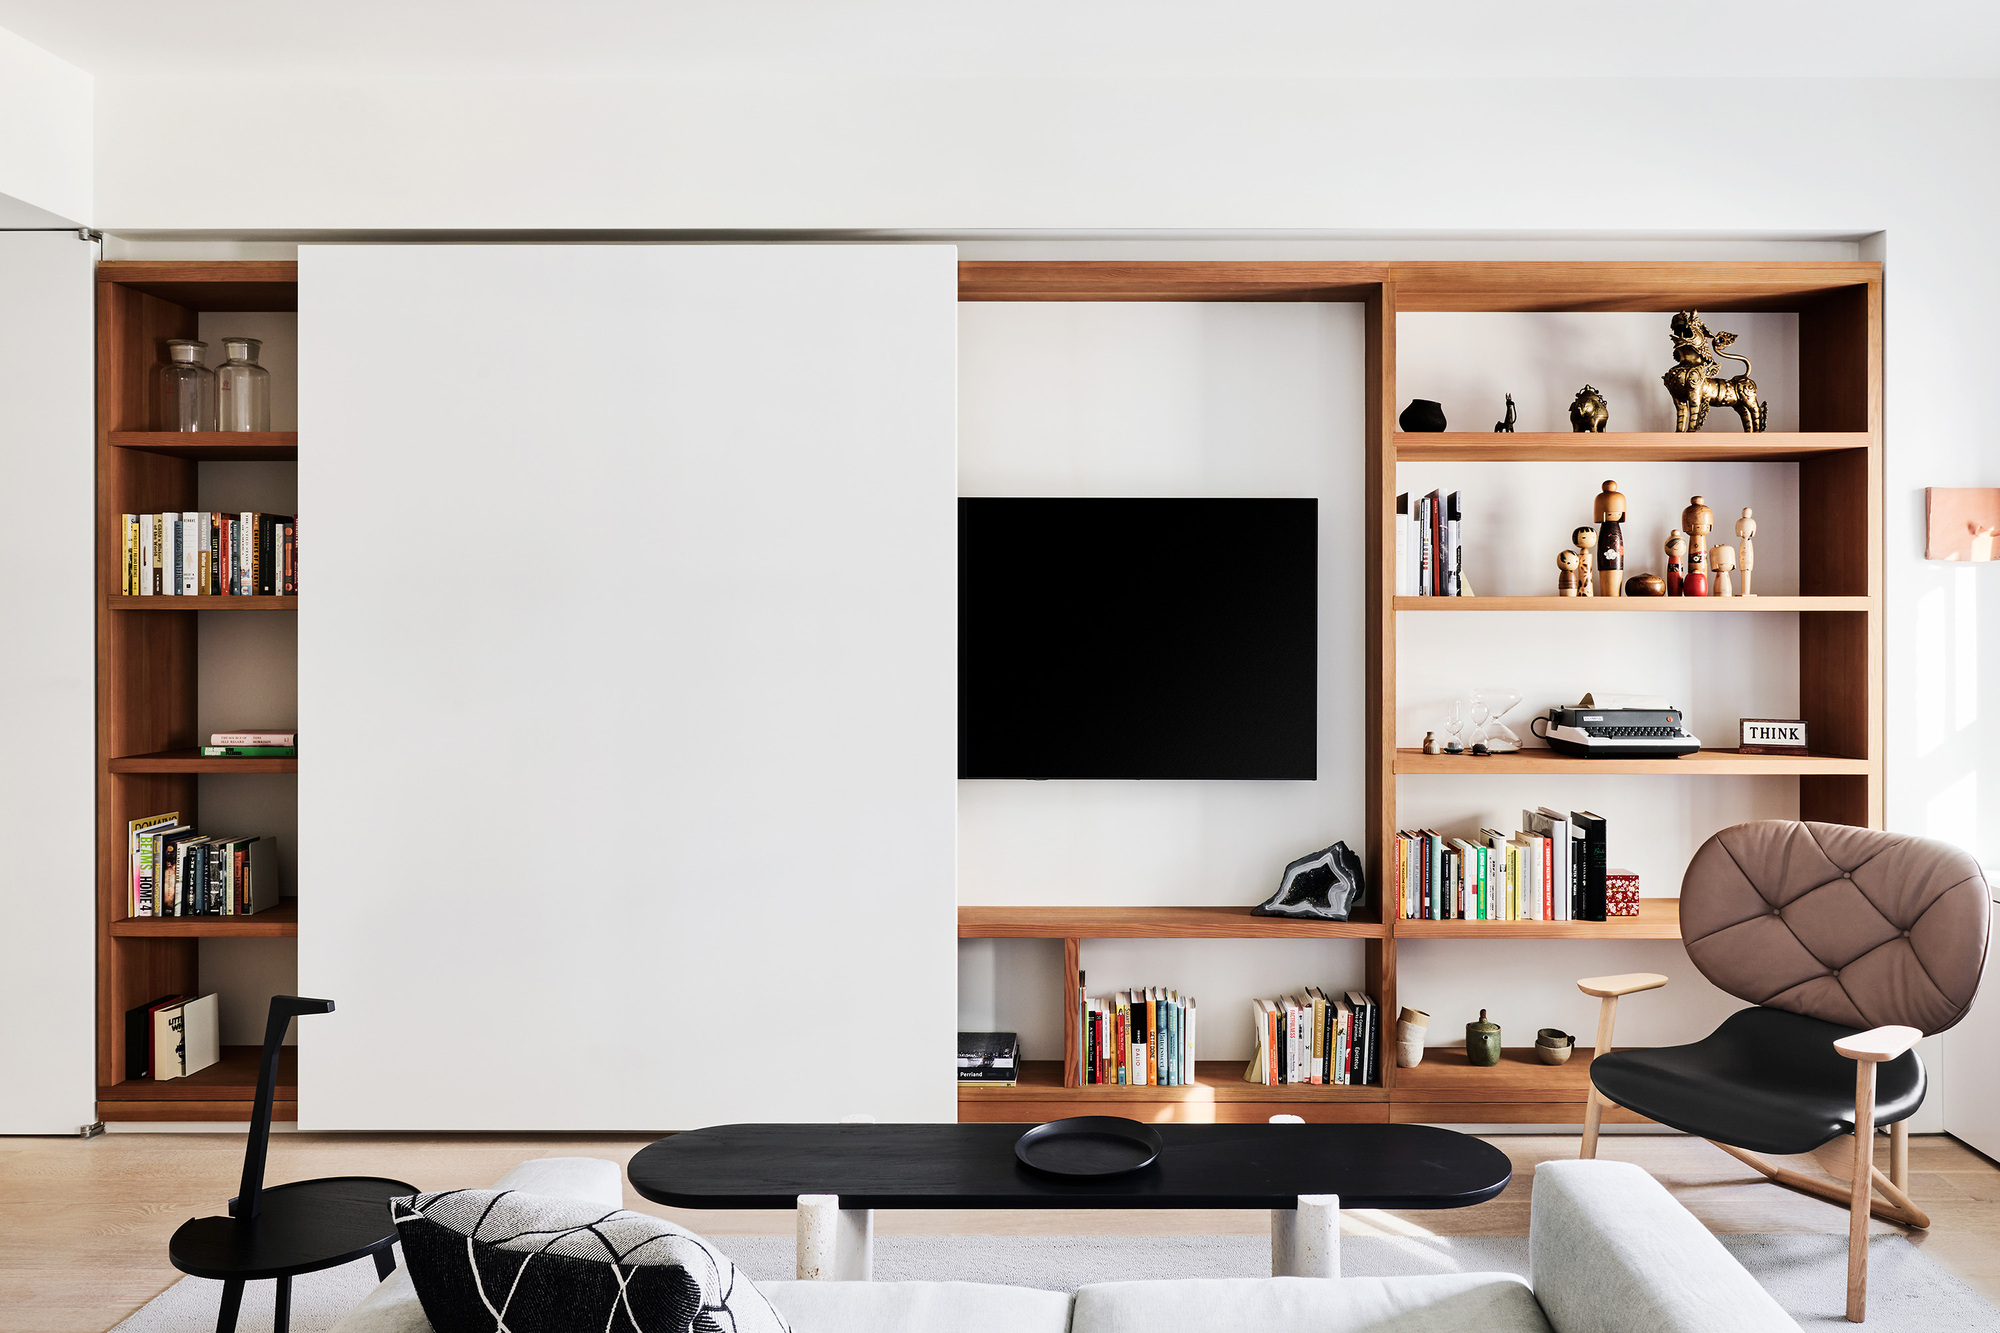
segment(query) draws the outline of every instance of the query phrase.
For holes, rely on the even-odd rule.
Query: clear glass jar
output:
[[[201,363],[208,344],[194,339],[169,339],[165,345],[167,360],[155,370],[155,400],[156,428],[168,431],[194,431],[215,430],[217,425],[216,374]]]
[[[227,337],[221,341],[227,358],[215,373],[219,403],[219,429],[225,431],[268,431],[270,427],[270,372],[256,362],[262,342],[254,338]]]

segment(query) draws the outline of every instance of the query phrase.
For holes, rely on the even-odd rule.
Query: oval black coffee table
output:
[[[639,1195],[663,1205],[696,1209],[801,1209],[807,1216],[800,1229],[800,1276],[866,1276],[870,1209],[1267,1208],[1273,1212],[1274,1272],[1337,1276],[1337,1209],[1435,1209],[1473,1206],[1498,1196],[1512,1177],[1506,1154],[1476,1138],[1431,1126],[1395,1124],[1154,1124],[1164,1146],[1157,1161],[1134,1173],[1098,1180],[1067,1180],[1037,1174],[1015,1160],[1014,1144],[1028,1124],[738,1124],[674,1134],[641,1150],[628,1165],[628,1177]]]

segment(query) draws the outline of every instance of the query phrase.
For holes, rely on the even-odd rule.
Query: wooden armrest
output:
[[[1908,1051],[1924,1034],[1912,1026],[1888,1025],[1856,1034],[1834,1043],[1836,1051],[1843,1056],[1857,1061],[1878,1062],[1894,1059]]]
[[[1583,979],[1577,983],[1579,990],[1588,995],[1600,998],[1612,998],[1661,987],[1668,983],[1669,978],[1661,974],[1635,973]]]

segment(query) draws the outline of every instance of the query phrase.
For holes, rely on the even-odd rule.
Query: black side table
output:
[[[229,1202],[229,1216],[192,1219],[182,1225],[170,1240],[170,1259],[181,1272],[225,1282],[216,1333],[234,1333],[246,1281],[276,1280],[274,1333],[288,1333],[291,1277],[373,1256],[379,1279],[393,1272],[396,1231],[390,1219],[389,1200],[419,1192],[406,1182],[374,1177],[334,1177],[295,1182],[265,1189],[262,1183],[269,1138],[279,1052],[288,1023],[294,1015],[332,1011],[332,1001],[282,996],[272,998],[239,1196]]]

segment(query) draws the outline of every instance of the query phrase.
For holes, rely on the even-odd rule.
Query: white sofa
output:
[[[1798,1326],[1694,1217],[1647,1174],[1630,1164],[1598,1160],[1543,1163],[1536,1171],[1531,1206],[1531,1285],[1510,1274],[1459,1274],[1394,1278],[1182,1280],[1095,1284],[1070,1295],[1033,1289],[967,1283],[773,1282],[758,1284],[798,1333],[1292,1333],[1716,1333],[1797,1333]],[[532,1159],[509,1171],[495,1187],[579,1198],[615,1208],[622,1199],[618,1164],[591,1158]],[[401,1266],[335,1327],[334,1333],[431,1333],[407,1273]]]

